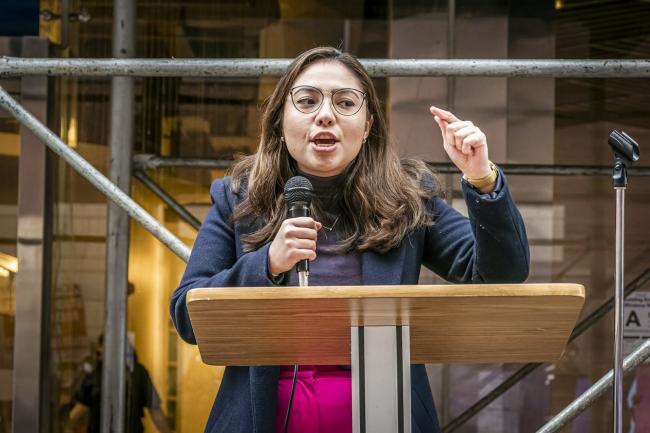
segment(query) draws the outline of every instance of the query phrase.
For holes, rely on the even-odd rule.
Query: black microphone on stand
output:
[[[615,239],[615,291],[614,304],[615,308],[614,364],[613,373],[614,395],[614,433],[622,433],[623,419],[623,376],[624,370],[623,339],[624,319],[623,321],[624,283],[624,216],[625,192],[627,184],[627,172],[629,167],[639,159],[639,146],[634,139],[624,132],[614,130],[609,135],[608,142],[615,154],[615,162],[613,170],[613,182],[616,195]]]
[[[307,178],[300,176],[294,176],[287,181],[284,191],[285,197],[285,201],[287,205],[289,218],[303,217],[307,217],[311,215],[310,207],[314,194],[312,184]],[[308,286],[309,262],[306,258],[296,263],[296,268],[299,278],[299,286]]]

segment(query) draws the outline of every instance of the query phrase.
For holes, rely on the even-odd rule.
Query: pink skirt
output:
[[[288,429],[288,433],[352,433],[351,383],[351,371],[334,366],[323,366],[301,365],[298,373]],[[290,394],[293,374],[293,366],[282,366],[279,379],[276,412],[275,433],[282,433]]]

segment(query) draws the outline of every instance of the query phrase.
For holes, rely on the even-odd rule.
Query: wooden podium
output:
[[[187,296],[187,305],[203,362],[214,365],[290,365],[294,364],[329,365],[352,364],[353,400],[353,433],[410,432],[410,363],[518,363],[555,361],[560,357],[584,303],[584,287],[576,284],[487,284],[480,285],[339,286],[331,287],[202,288],[190,290]]]

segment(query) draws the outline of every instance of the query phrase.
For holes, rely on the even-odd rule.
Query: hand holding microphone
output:
[[[288,271],[298,264],[298,272],[308,272],[308,261],[316,258],[316,246],[317,232],[323,225],[311,218],[309,209],[313,195],[313,190],[310,182],[305,177],[295,176],[288,181],[285,187],[285,198],[288,208],[288,218],[282,224],[269,249],[269,270],[272,274],[277,275]]]
[[[321,224],[315,221],[310,217],[299,217],[285,220],[281,226],[269,249],[269,269],[271,273],[276,275],[290,270],[301,260],[312,260],[316,258],[316,246],[317,230],[321,228]]]

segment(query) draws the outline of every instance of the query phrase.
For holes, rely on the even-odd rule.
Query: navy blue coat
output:
[[[397,247],[385,254],[362,252],[362,280],[365,285],[418,284],[421,265],[425,265],[447,281],[461,283],[516,283],[524,281],[528,276],[529,256],[527,239],[523,222],[508,190],[503,173],[500,173],[498,185],[492,194],[481,194],[464,183],[463,190],[468,207],[469,220],[437,197],[430,199],[427,204],[434,218],[434,225],[413,232]],[[273,286],[273,282],[268,277],[267,262],[269,243],[254,252],[242,252],[241,236],[252,229],[241,222],[232,223],[230,217],[234,208],[242,198],[231,190],[231,178],[215,180],[211,187],[212,206],[198,233],[185,273],[171,300],[171,316],[180,336],[189,343],[196,344],[186,305],[186,294],[189,289],[201,287]],[[225,372],[205,429],[205,433],[273,433],[276,413],[276,399],[279,367],[267,366],[246,367],[242,366],[228,366]],[[440,430],[424,365],[411,365],[412,393],[412,433],[436,433]]]

